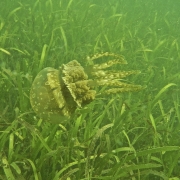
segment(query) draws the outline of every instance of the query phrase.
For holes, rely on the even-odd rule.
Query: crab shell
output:
[[[87,74],[84,72],[84,68],[75,60],[73,60],[66,64],[64,64],[57,70],[53,68],[48,67],[40,71],[34,80],[31,88],[30,95],[30,102],[33,109],[42,119],[45,119],[51,122],[60,123],[70,118],[70,117],[78,107],[82,107],[87,104],[94,100],[97,91],[91,89],[88,83],[89,83]]]

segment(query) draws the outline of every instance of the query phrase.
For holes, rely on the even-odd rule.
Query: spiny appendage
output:
[[[104,57],[111,56],[115,58],[120,60],[124,60],[123,56],[112,53],[106,52],[104,53],[97,53],[92,56],[93,57],[88,56],[87,59],[88,61],[92,61],[99,58]]]
[[[128,71],[123,71],[105,70],[105,69],[110,67],[116,64],[127,64],[127,63],[122,56],[111,53],[106,52],[106,53],[95,54],[94,56],[88,58],[88,61],[91,62],[92,67],[91,71],[87,71],[89,72],[88,75],[89,75],[93,78],[87,82],[90,87],[107,86],[107,87],[102,94],[107,94],[123,92],[136,91],[137,91],[143,88],[142,86],[138,85],[129,84],[122,82],[122,78],[126,77],[133,74],[137,74],[141,72],[136,70]],[[97,64],[93,65],[92,61],[99,58],[103,57],[107,57],[105,56],[111,56],[115,58],[115,59],[107,61],[107,62],[101,64]]]
[[[140,85],[137,85],[125,83],[121,81],[118,79],[110,79],[112,80],[106,79],[95,79],[97,80],[92,80],[91,82],[91,86],[107,86],[105,90],[99,94],[96,95],[105,94],[111,94],[111,93],[113,94],[123,92],[128,92],[137,91],[142,89],[144,88]]]
[[[98,97],[98,95],[107,94],[113,94],[125,92],[131,92],[138,91],[143,89],[143,87],[139,85],[130,85],[133,87],[128,87],[116,88],[112,88],[104,91],[104,92],[97,94]]]
[[[113,59],[115,60],[111,60],[105,63],[100,64],[96,64],[93,66],[93,70],[105,69],[112,66],[116,64],[127,64],[127,62],[123,59]]]
[[[69,85],[67,84],[72,83],[83,79],[87,79],[88,77],[86,73],[84,72],[84,68],[82,67],[80,63],[79,63],[75,60],[71,61],[69,63],[65,64],[62,65],[62,73],[63,79],[66,85]]]
[[[99,85],[97,86],[105,86],[118,87],[116,88],[121,87],[126,87],[124,88],[128,87],[129,88],[134,87],[138,86],[136,87],[142,87],[139,85],[129,84],[118,80],[118,79],[111,80],[111,81],[103,79],[98,79],[100,80],[94,80],[95,83]]]
[[[88,84],[88,77],[86,73],[84,72],[84,68],[75,60],[74,60],[70,62],[64,65],[63,64],[62,76],[63,76],[62,78],[71,95],[78,106],[81,107],[85,104],[94,100],[96,92],[90,89],[89,85]]]
[[[116,71],[112,71],[108,70],[110,71],[106,70],[108,71],[103,70],[99,70],[95,72],[91,72],[91,75],[97,78],[104,78],[110,80],[112,79],[123,78],[133,74],[138,74],[142,71],[137,70],[125,71],[119,71],[121,72]]]

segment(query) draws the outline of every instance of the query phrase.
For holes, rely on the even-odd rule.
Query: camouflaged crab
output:
[[[69,118],[75,111],[79,107],[83,107],[91,102],[98,96],[105,94],[110,94],[122,92],[132,91],[136,91],[142,89],[142,86],[138,85],[128,84],[121,81],[121,79],[130,75],[139,73],[139,71],[121,71],[109,70],[105,69],[117,64],[127,64],[123,57],[112,53],[102,53],[96,54],[92,57],[88,57],[87,61],[91,64],[83,68],[77,60],[73,60],[66,64],[62,64],[62,66],[58,69],[48,67],[39,72],[34,81],[31,89],[30,96],[30,100],[33,110],[42,118],[48,120],[52,122],[61,122]],[[100,64],[94,64],[93,61],[99,58],[106,56],[111,56],[115,58],[104,63]],[[103,92],[99,93],[95,90],[99,86],[107,86]]]

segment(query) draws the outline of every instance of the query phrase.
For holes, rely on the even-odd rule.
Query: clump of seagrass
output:
[[[33,82],[30,94],[30,100],[33,110],[42,118],[51,121],[54,119],[64,120],[70,117],[78,107],[83,107],[91,102],[98,96],[106,94],[112,94],[131,91],[136,91],[142,89],[142,86],[138,85],[129,84],[122,82],[121,79],[130,75],[139,73],[141,71],[122,71],[108,70],[108,68],[116,64],[127,64],[127,63],[122,56],[111,53],[100,53],[86,59],[90,64],[84,68],[77,60],[73,60],[66,64],[62,64],[62,66],[57,69],[52,68],[48,67],[39,72]],[[111,56],[115,59],[107,61],[101,64],[94,64],[94,60],[106,56]],[[104,91],[100,93],[95,90],[99,86],[104,86],[106,87]]]

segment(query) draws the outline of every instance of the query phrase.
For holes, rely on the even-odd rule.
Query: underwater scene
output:
[[[180,0],[31,0],[0,0],[0,7],[0,180],[180,180],[180,17]]]

